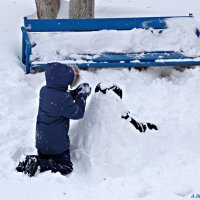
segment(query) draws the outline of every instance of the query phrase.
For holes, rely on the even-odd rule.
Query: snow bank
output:
[[[169,76],[162,78],[158,75],[159,69],[150,69],[146,72],[140,73],[134,70],[131,73],[126,70],[101,70],[94,73],[83,72],[83,77],[82,81],[90,80],[90,84],[94,87],[99,79],[105,83],[116,82],[120,80],[120,87],[122,87],[124,92],[123,104],[120,99],[116,99],[112,94],[107,95],[95,94],[92,96],[88,105],[85,118],[80,121],[73,124],[71,131],[73,159],[75,166],[76,173],[81,174],[87,174],[87,177],[95,177],[99,180],[108,180],[109,184],[115,184],[125,197],[129,191],[128,200],[130,198],[133,189],[132,197],[137,198],[143,197],[147,199],[155,198],[162,199],[162,194],[166,194],[167,198],[163,197],[163,199],[176,199],[180,197],[187,198],[198,189],[197,185],[200,185],[190,177],[198,177],[199,173],[197,169],[200,162],[198,158],[199,152],[198,144],[199,136],[196,132],[199,128],[200,120],[198,112],[199,108],[198,102],[200,99],[200,95],[196,93],[199,87],[198,81],[200,74],[199,69],[189,70],[183,73],[173,70],[167,72]],[[141,134],[128,123],[119,117],[121,113],[128,109],[142,120],[149,120],[155,123],[159,126],[159,132],[149,132],[145,134]],[[99,199],[108,194],[105,190],[105,193],[100,195]],[[125,184],[125,192],[120,184]],[[108,187],[109,194],[113,188]]]
[[[130,174],[134,169],[139,151],[134,144],[136,141],[135,137],[137,132],[137,130],[129,124],[129,122],[121,118],[122,114],[128,111],[122,101],[119,97],[115,98],[116,94],[110,94],[104,95],[101,93],[97,93],[99,94],[94,94],[90,102],[84,119],[79,122],[77,126],[73,128],[71,132],[72,140],[72,150],[75,154],[75,159],[77,159],[79,163],[78,165],[83,167],[83,174],[86,169],[88,173],[92,173],[97,176],[113,177],[117,177]],[[134,167],[130,168],[130,165]],[[85,169],[85,165],[87,168]]]

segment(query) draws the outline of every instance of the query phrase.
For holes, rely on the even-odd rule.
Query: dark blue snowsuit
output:
[[[87,95],[83,94],[77,94],[76,90],[72,91],[71,92],[67,90],[69,85],[73,83],[74,77],[74,73],[73,69],[69,66],[63,64],[57,63],[48,63],[46,69],[45,73],[46,79],[46,86],[42,87],[40,91],[39,109],[37,118],[36,131],[36,147],[38,150],[40,156],[41,154],[41,164],[44,169],[46,164],[47,171],[52,168],[52,163],[48,163],[47,158],[45,161],[45,157],[51,158],[55,161],[57,157],[61,159],[61,163],[63,163],[63,158],[64,160],[67,156],[70,160],[69,152],[70,142],[68,134],[69,128],[69,119],[81,119],[84,115]],[[59,159],[55,162],[59,163]],[[45,169],[42,170],[45,171]]]

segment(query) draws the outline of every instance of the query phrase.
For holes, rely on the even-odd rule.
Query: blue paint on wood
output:
[[[170,61],[168,62],[144,62],[126,63],[84,63],[78,64],[77,62],[77,66],[81,69],[96,68],[126,68],[143,67],[159,67],[176,66],[182,66],[186,67],[189,66],[193,66],[200,65],[200,61]],[[44,68],[45,70],[46,64],[33,64],[32,63],[31,68],[39,67],[40,68]]]
[[[112,68],[117,67],[115,68],[132,67],[137,67],[158,66],[183,66],[196,65],[200,65],[200,58],[198,62],[194,60],[194,57],[188,57],[184,55],[177,52],[169,51],[163,52],[165,51],[157,51],[157,52],[135,53],[126,53],[128,54],[122,53],[106,52],[101,55],[98,56],[94,54],[87,54],[77,56],[79,57],[78,61],[77,62],[75,58],[67,57],[66,56],[65,64],[68,60],[68,62],[72,61],[77,64],[80,68]],[[45,68],[45,64],[34,64],[35,61],[33,61],[32,67],[36,67],[34,66]],[[80,56],[82,60],[80,64]],[[37,59],[37,63],[41,61]]]
[[[149,29],[159,29],[160,33],[167,28],[166,20],[170,18],[191,17],[194,16],[190,14],[189,16],[180,16],[158,17],[150,17],[128,18],[111,18],[89,19],[32,19],[24,18],[24,27],[22,27],[22,61],[26,66],[26,73],[30,73],[31,69],[34,67],[38,67],[45,68],[46,64],[40,64],[40,58],[36,58],[34,61],[30,61],[30,56],[32,52],[32,48],[37,44],[32,45],[29,37],[27,32],[54,32],[77,31],[79,32],[84,31],[115,30],[130,30],[136,28]],[[78,63],[74,57],[70,57],[70,55],[66,55],[65,62],[73,61],[76,64],[81,68],[111,68],[138,67],[161,66],[181,66],[200,65],[200,61],[195,61],[195,57],[188,57],[180,53],[172,51],[153,51],[151,52],[133,52],[127,53],[105,52],[100,55],[90,54],[82,54],[81,56],[83,63]],[[195,33],[199,38],[200,34],[199,29],[195,29]],[[33,63],[37,61],[38,65]],[[162,60],[162,62],[158,62],[158,60]],[[185,59],[190,59],[189,61]]]
[[[108,18],[86,19],[30,19],[24,18],[24,23],[25,27],[28,32],[60,32],[65,31],[89,31],[110,30],[130,30],[136,28],[149,29],[147,28],[160,29],[166,29],[167,27],[165,20],[170,18],[174,18],[175,17],[150,17],[128,18]],[[193,17],[191,16],[178,16],[175,18],[182,17]]]

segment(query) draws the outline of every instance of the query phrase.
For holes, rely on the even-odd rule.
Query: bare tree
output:
[[[60,8],[60,0],[35,0],[36,5],[37,9],[37,15],[39,19],[47,19],[56,18],[59,10]]]
[[[94,14],[95,0],[70,0],[69,7],[69,18],[94,18]]]

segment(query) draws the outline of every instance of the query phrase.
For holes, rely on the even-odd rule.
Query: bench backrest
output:
[[[149,17],[127,18],[107,18],[85,19],[29,19],[25,17],[24,20],[24,26],[27,32],[55,32],[76,31],[89,31],[110,30],[130,30],[135,28],[150,29],[148,28],[159,29],[166,29],[167,25],[165,20],[174,17]],[[190,16],[177,16],[180,17],[193,17],[193,15],[188,15]]]

